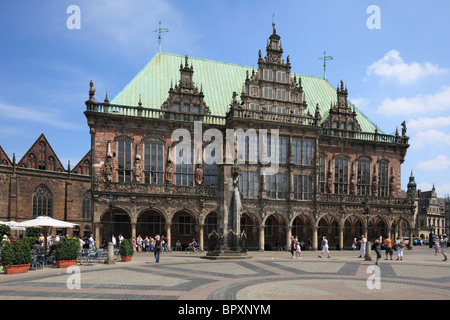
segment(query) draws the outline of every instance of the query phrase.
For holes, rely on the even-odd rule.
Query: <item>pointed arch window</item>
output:
[[[85,194],[82,201],[82,218],[85,219],[91,219],[91,192],[89,191],[85,193]]]
[[[388,187],[389,183],[388,178],[388,163],[384,161],[378,163],[379,185],[378,195],[381,197],[387,197],[389,192],[388,191]]]
[[[33,195],[33,215],[34,217],[41,216],[47,216],[51,217],[52,215],[52,198],[50,190],[46,187],[46,186],[42,185],[38,187],[36,191]]]

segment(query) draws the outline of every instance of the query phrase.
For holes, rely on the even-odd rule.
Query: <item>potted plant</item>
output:
[[[132,256],[134,252],[131,240],[127,239],[124,239],[120,246],[119,251],[119,253],[121,257],[121,261],[124,262],[131,261]]]
[[[56,247],[55,254],[56,266],[59,268],[65,268],[72,265],[76,265],[77,259],[80,249],[80,243],[78,239],[74,238],[62,238],[58,243]]]
[[[31,260],[31,248],[27,242],[19,241],[14,241],[13,243],[5,242],[1,252],[1,263],[6,274],[20,273],[24,273],[28,272],[30,266]]]

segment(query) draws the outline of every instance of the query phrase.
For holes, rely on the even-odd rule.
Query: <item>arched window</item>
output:
[[[48,188],[43,185],[42,185],[38,187],[36,191],[33,195],[33,215],[34,217],[41,216],[47,216],[51,217],[52,215],[52,197],[50,192]]]
[[[82,218],[85,219],[91,219],[91,194],[89,190],[84,196],[83,198],[82,207]]]

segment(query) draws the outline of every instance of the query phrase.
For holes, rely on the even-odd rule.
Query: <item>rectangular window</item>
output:
[[[277,82],[286,83],[286,72],[282,71],[277,71],[276,75],[277,77]]]
[[[191,146],[190,150],[190,154],[188,157],[187,161],[179,161],[182,163],[177,163],[175,168],[176,170],[175,171],[176,185],[181,186],[193,186],[194,179],[193,160],[193,149]],[[186,152],[186,148],[181,148],[181,150],[176,150],[176,153],[179,152],[178,157],[181,160],[184,156],[180,153],[182,152]]]
[[[255,111],[259,111],[259,106],[258,104],[250,103],[250,105],[249,109]]]
[[[318,192],[321,193],[325,193],[326,175],[326,159],[321,157],[319,160],[319,164],[318,183],[318,188],[319,188]]]
[[[118,141],[118,182],[131,182],[132,163],[131,158],[132,158],[131,151],[131,142],[127,141]]]
[[[277,174],[271,175],[267,175],[265,176],[266,180],[266,198],[271,199],[286,199],[287,197],[287,174],[285,173],[279,173]]]
[[[279,140],[279,160],[278,158],[279,163],[284,164],[286,164],[287,160],[287,152],[288,138],[286,137],[280,137]]]
[[[151,184],[164,184],[163,175],[163,153],[164,147],[162,144],[154,143],[145,143],[144,146],[144,183]]]
[[[194,105],[193,104],[192,111],[194,113],[199,114],[200,112],[200,106]]]
[[[254,199],[259,197],[259,172],[249,171],[244,171],[239,178],[240,189],[242,190],[243,196],[245,198],[254,198]]]
[[[217,186],[217,167],[216,163],[210,164],[204,163],[204,185],[212,188],[216,188]],[[212,150],[211,155],[211,157],[215,157],[215,150]]]
[[[335,159],[335,179],[334,184],[335,188],[334,193],[337,194],[348,194],[348,160],[344,159]]]
[[[297,174],[293,175],[294,181],[293,180],[294,194],[294,199],[297,200],[312,200],[312,175],[308,174],[304,175],[295,175]]]
[[[388,164],[381,161],[378,165],[379,182],[379,186],[378,195],[381,197],[387,197],[389,193],[388,188]]]
[[[263,90],[263,97],[268,99],[272,99],[273,97],[273,88],[269,87],[264,87]]]
[[[263,74],[263,80],[272,81],[273,81],[273,70],[268,69],[264,69]]]
[[[357,168],[357,194],[362,196],[369,195],[370,195],[370,162],[368,161],[358,161]]]
[[[277,99],[280,100],[285,101],[286,99],[286,90],[282,89],[277,89]]]
[[[301,165],[312,165],[313,153],[313,141],[311,140],[305,140],[301,139],[296,138],[292,139],[293,160],[294,164]]]

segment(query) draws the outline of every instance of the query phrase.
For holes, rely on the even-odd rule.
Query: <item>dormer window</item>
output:
[[[196,105],[195,104],[192,108],[192,112],[198,114],[200,114],[200,106]]]
[[[282,71],[277,71],[276,75],[277,79],[277,82],[284,83],[286,83],[286,72]]]
[[[272,99],[273,97],[273,88],[267,87],[265,87],[263,91],[263,97],[265,98]]]
[[[273,70],[268,69],[264,69],[263,74],[263,79],[269,81],[273,81]]]
[[[277,89],[277,99],[279,100],[286,101],[286,90],[284,89]]]

